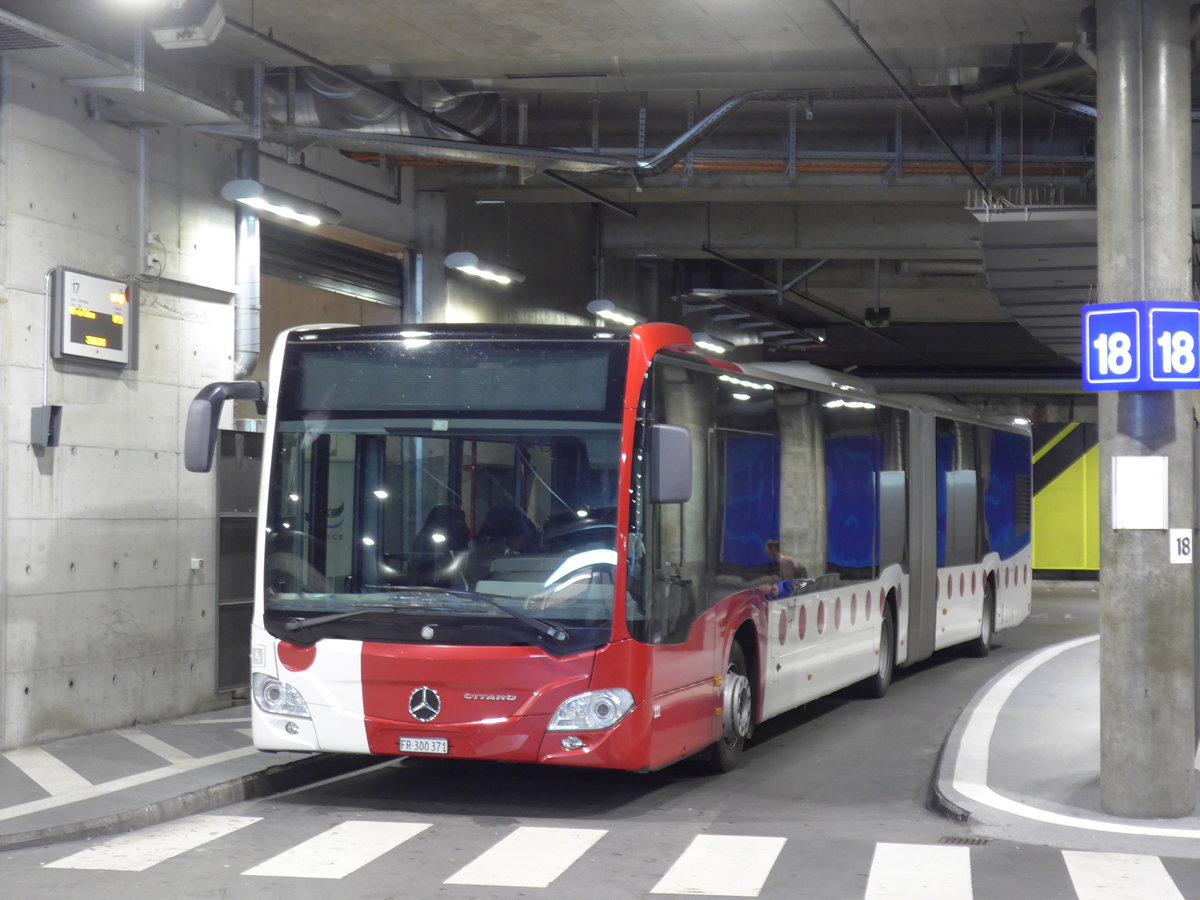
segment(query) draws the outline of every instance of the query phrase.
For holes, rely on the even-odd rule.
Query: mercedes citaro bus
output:
[[[202,390],[189,409],[185,456],[189,470],[210,468],[222,403],[229,397],[258,400],[267,412],[250,645],[253,737],[259,749],[451,757],[650,771],[692,756],[718,771],[734,765],[757,723],[853,684],[873,697],[885,694],[895,670],[954,644],[985,655],[996,631],[1020,623],[1030,610],[1030,438],[1027,428],[928,398],[878,396],[868,385],[804,364],[735,365],[699,354],[682,326],[650,323],[622,331],[583,327],[452,325],[365,327],[313,326],[289,330],[276,342],[268,382],[215,383]]]

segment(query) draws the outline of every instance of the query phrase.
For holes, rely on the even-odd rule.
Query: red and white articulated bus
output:
[[[900,667],[956,643],[985,655],[995,632],[1023,621],[1031,606],[1029,430],[927,398],[892,399],[807,364],[737,366],[700,355],[683,326],[644,323],[627,332],[583,327],[456,326],[304,327],[281,335],[272,358],[268,388],[254,381],[210,385],[192,402],[185,451],[188,469],[210,467],[221,405],[229,396],[265,400],[267,421],[251,644],[253,742],[263,750],[418,755],[653,771],[693,755],[720,772],[734,765],[757,723],[852,684],[880,697]]]

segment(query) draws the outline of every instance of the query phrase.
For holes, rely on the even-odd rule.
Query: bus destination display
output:
[[[54,343],[54,357],[129,366],[130,358],[132,316],[128,285],[122,282],[60,268],[56,272],[56,339]]]

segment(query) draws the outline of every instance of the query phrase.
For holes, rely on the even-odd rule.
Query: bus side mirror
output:
[[[200,390],[189,406],[186,423],[184,446],[184,459],[187,470],[194,472],[206,472],[210,471],[217,441],[220,416],[225,400],[230,398],[256,400],[260,414],[265,412],[265,390],[261,381],[212,383]]]
[[[652,462],[651,485],[651,501],[657,503],[682,503],[690,500],[692,491],[692,453],[690,431],[686,427],[661,424],[652,426],[651,441]]]

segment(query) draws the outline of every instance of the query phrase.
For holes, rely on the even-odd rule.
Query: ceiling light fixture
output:
[[[602,299],[597,299],[588,303],[587,310],[597,317],[623,325],[632,327],[645,321],[643,317],[618,307],[610,300]]]
[[[474,253],[467,251],[459,251],[448,254],[444,260],[445,267],[486,280],[505,285],[524,282],[526,277],[521,271],[496,263],[482,259]]]
[[[226,183],[221,189],[221,196],[228,201],[235,202],[288,219],[314,226],[321,224],[336,224],[341,218],[341,212],[335,209],[267,186],[254,179],[236,179]]]

